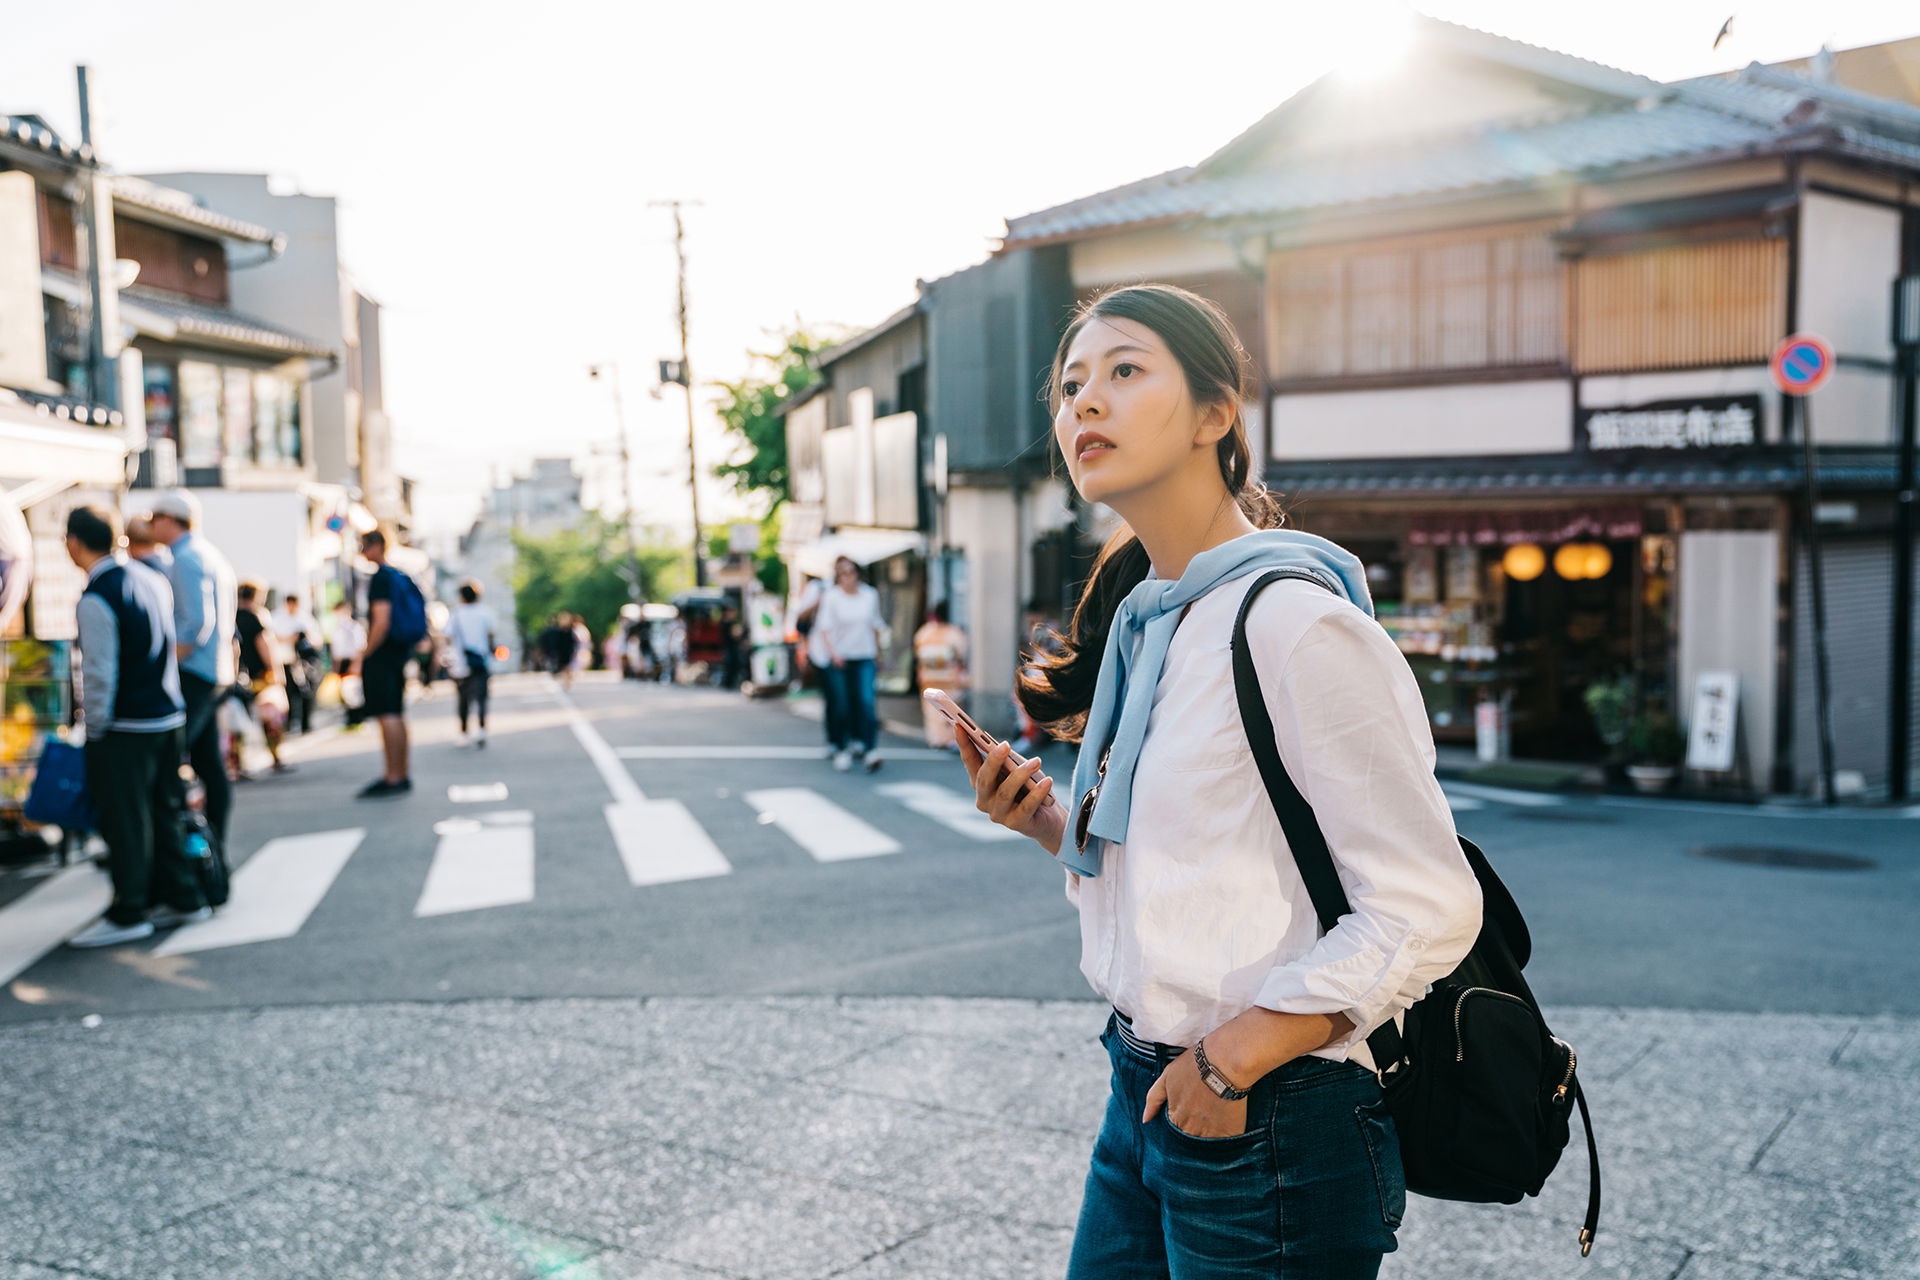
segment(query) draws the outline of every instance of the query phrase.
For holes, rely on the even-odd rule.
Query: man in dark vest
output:
[[[83,505],[70,512],[65,532],[68,555],[87,575],[87,586],[77,608],[88,785],[108,851],[113,897],[106,915],[68,941],[70,946],[88,948],[117,945],[150,937],[156,928],[188,923],[211,916],[181,846],[179,766],[184,748],[185,711],[178,674],[171,593],[164,576],[129,564],[114,553],[119,534],[112,512]]]

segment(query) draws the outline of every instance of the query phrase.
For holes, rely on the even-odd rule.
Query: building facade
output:
[[[1920,786],[1920,720],[1909,652],[1896,656],[1896,564],[1912,573],[1912,548],[1895,545],[1901,431],[1911,431],[1913,385],[1897,376],[1890,312],[1894,281],[1920,267],[1920,109],[1771,68],[1668,84],[1444,23],[1422,20],[1407,68],[1386,86],[1321,80],[1200,164],[1010,221],[1004,252],[1063,250],[1077,296],[1138,279],[1182,282],[1223,303],[1256,357],[1267,481],[1289,500],[1295,525],[1343,541],[1367,561],[1381,616],[1419,672],[1437,739],[1470,741],[1483,702],[1501,707],[1518,754],[1566,760],[1601,755],[1585,691],[1624,674],[1643,700],[1688,718],[1701,674],[1732,675],[1739,707],[1731,767],[1696,780],[1740,791],[1808,793],[1820,785],[1810,557],[1822,545],[1836,767],[1869,795]],[[1805,407],[1773,390],[1767,359],[1789,332],[1820,333],[1838,353],[1838,372]],[[1811,429],[1818,497],[1810,498],[1804,433]]]

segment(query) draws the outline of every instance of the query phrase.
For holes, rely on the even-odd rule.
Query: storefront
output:
[[[1437,743],[1476,746],[1481,726],[1493,725],[1514,757],[1571,762],[1618,760],[1587,706],[1589,689],[1626,678],[1637,713],[1659,712],[1685,722],[1699,673],[1725,670],[1736,675],[1741,697],[1737,762],[1718,782],[1746,792],[1796,788],[1804,780],[1774,772],[1782,751],[1799,753],[1792,707],[1783,726],[1779,698],[1807,657],[1779,603],[1797,586],[1785,548],[1797,546],[1794,460],[1780,450],[1680,464],[1570,454],[1566,457],[1288,470],[1269,477],[1287,498],[1295,525],[1350,547],[1366,564],[1379,616],[1418,676]],[[1854,605],[1834,598],[1829,623],[1838,630]]]

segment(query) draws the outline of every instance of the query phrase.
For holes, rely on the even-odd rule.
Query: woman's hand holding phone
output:
[[[1041,761],[1037,756],[1016,767],[1008,767],[1013,752],[1006,742],[995,743],[984,755],[968,733],[957,734],[958,749],[975,787],[977,808],[999,824],[1033,839],[1057,857],[1065,834],[1066,810],[1053,796],[1053,780],[1039,773]]]

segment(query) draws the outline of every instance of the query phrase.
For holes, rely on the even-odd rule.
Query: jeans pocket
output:
[[[1406,1204],[1406,1184],[1396,1127],[1382,1100],[1357,1106],[1355,1113],[1362,1138],[1372,1162],[1382,1221],[1389,1231],[1397,1229],[1403,1221]]]

